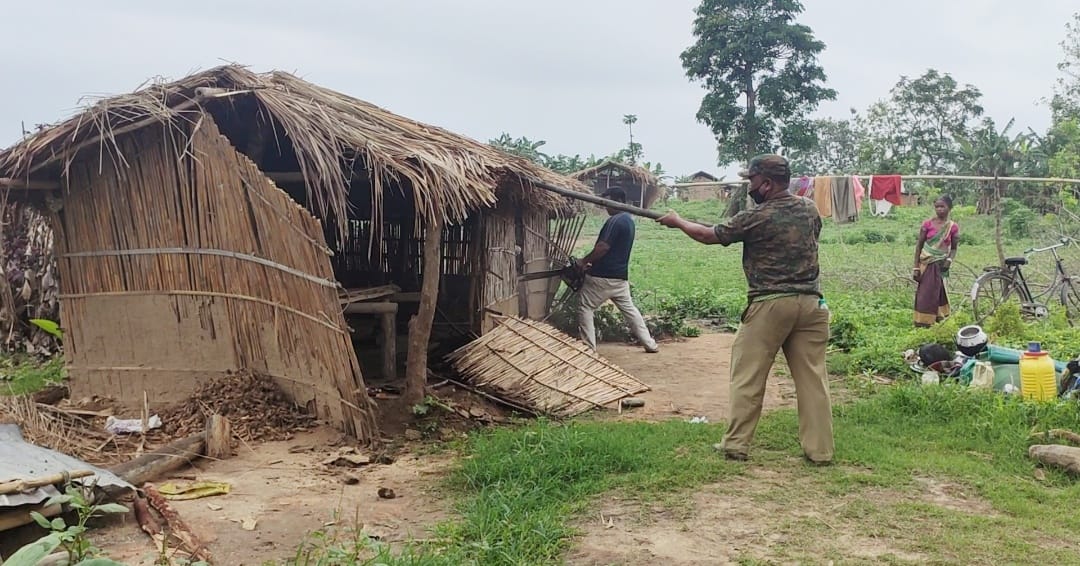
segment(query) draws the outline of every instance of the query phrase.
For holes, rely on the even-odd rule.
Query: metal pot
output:
[[[972,325],[961,328],[958,332],[956,338],[956,344],[959,351],[966,356],[972,357],[986,349],[988,342],[988,337],[981,327],[975,325]]]

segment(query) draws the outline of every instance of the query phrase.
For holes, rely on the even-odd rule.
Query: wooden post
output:
[[[428,347],[439,291],[441,258],[442,218],[437,218],[428,224],[423,247],[421,296],[417,314],[410,319],[404,399],[407,406],[421,403],[424,397],[428,365]]]
[[[523,214],[521,206],[515,206],[515,237],[517,249],[516,258],[516,263],[517,275],[519,278],[517,289],[518,301],[518,315],[523,318],[529,318],[528,298],[529,286],[528,281],[520,279],[525,273],[526,267],[526,238]]]
[[[383,345],[383,377],[389,380],[393,380],[397,378],[396,365],[396,311],[381,314],[381,326]]]
[[[214,413],[206,420],[205,430],[206,438],[206,456],[210,458],[220,460],[229,458],[232,454],[231,445],[231,426],[228,420],[220,414]]]
[[[136,486],[156,478],[168,472],[188,465],[205,451],[205,432],[200,432],[176,441],[156,450],[152,453],[145,454],[135,459],[110,468],[109,470],[126,481]]]

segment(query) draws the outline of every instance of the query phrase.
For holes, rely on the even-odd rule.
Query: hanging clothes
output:
[[[876,175],[871,177],[870,195],[874,205],[874,214],[878,216],[886,216],[893,206],[899,206],[901,202],[902,178],[900,175]]]
[[[821,217],[826,218],[832,215],[831,181],[829,177],[815,177],[813,185],[813,199]]]
[[[859,177],[857,175],[851,177],[853,188],[854,186],[854,192],[856,215],[856,220],[861,213],[863,200],[867,192]]]
[[[810,190],[813,184],[813,178],[804,175],[794,182],[794,195],[806,197]]]
[[[885,200],[896,206],[901,205],[901,197],[902,177],[899,175],[883,175],[881,176],[873,176],[872,181],[871,198],[874,200]]]
[[[845,176],[831,177],[831,187],[832,215],[834,220],[838,223],[845,223],[853,221],[857,218],[857,211],[855,202],[854,189],[850,177]]]

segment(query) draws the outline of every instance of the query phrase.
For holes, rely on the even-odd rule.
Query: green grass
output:
[[[830,219],[824,221],[820,252],[823,289],[833,314],[833,351],[829,358],[830,370],[840,374],[876,373],[895,377],[909,374],[899,353],[928,341],[951,342],[956,330],[972,320],[966,296],[975,277],[987,266],[998,264],[992,217],[976,215],[972,207],[957,207],[952,215],[962,227],[958,260],[948,283],[955,316],[948,325],[930,332],[914,330],[912,319],[914,284],[909,280],[919,224],[933,213],[929,206],[895,208],[887,218],[867,216],[852,224],[839,225]],[[746,286],[741,266],[741,244],[729,247],[697,245],[679,232],[662,227],[650,220],[638,218],[635,245],[629,273],[636,302],[643,312],[662,318],[712,319],[719,327],[732,327],[744,307]],[[1064,358],[1080,355],[1080,333],[1068,328],[1060,314],[1053,319],[1033,325],[1023,325],[1019,332],[999,332],[993,337],[998,345],[1022,348],[1031,339],[1043,340],[1052,355]],[[1005,255],[1019,255],[1024,249],[1053,242],[1063,232],[1076,230],[1051,214],[1017,226],[1016,218],[1029,218],[1022,209],[1005,219]],[[715,201],[671,204],[685,217],[711,223],[722,217],[722,205]],[[1025,271],[1030,280],[1049,283],[1054,269],[1050,254],[1037,254]],[[589,218],[579,242],[579,255],[589,250],[604,219],[598,216]],[[1062,251],[1068,268],[1080,276],[1080,251],[1073,246]],[[613,324],[619,325],[618,317],[611,316]]]
[[[65,376],[63,359],[58,357],[44,362],[36,360],[17,357],[0,358],[0,395],[18,395],[35,392],[51,384],[62,382]]]
[[[795,411],[777,411],[762,418],[750,466],[726,462],[709,447],[722,436],[723,425],[693,425],[675,420],[656,424],[591,421],[562,425],[544,422],[477,433],[466,443],[458,469],[447,481],[448,491],[458,498],[461,517],[440,527],[440,542],[419,545],[396,554],[384,550],[378,559],[387,564],[433,565],[450,564],[558,564],[572,541],[574,520],[602,495],[613,491],[646,503],[666,500],[666,495],[710,486],[722,493],[752,497],[778,515],[770,518],[786,538],[768,548],[769,559],[818,560],[824,555],[847,563],[854,558],[835,539],[837,524],[850,535],[889,541],[889,545],[930,562],[1001,563],[1067,563],[1079,547],[1073,536],[1080,530],[1080,515],[1067,511],[1080,507],[1080,486],[1063,474],[1047,470],[1044,482],[1033,478],[1035,466],[1026,456],[1030,433],[1057,427],[1080,429],[1080,404],[1032,404],[987,393],[955,387],[921,387],[894,386],[835,409],[837,465],[822,469],[801,464]],[[993,512],[962,512],[920,498],[925,490],[921,477],[958,486],[989,507]],[[790,489],[751,489],[754,480],[740,477],[765,469],[788,479]],[[817,519],[784,514],[787,509],[836,509]]]

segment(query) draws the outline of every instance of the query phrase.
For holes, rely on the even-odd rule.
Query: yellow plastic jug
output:
[[[1021,392],[1024,398],[1041,401],[1055,398],[1057,394],[1056,375],[1054,363],[1047,353],[1042,351],[1040,343],[1032,341],[1019,360],[1019,369],[1021,385]]]

